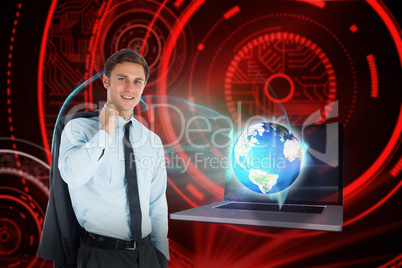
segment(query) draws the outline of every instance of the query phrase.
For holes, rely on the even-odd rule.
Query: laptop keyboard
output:
[[[287,212],[306,213],[321,214],[326,206],[301,205],[283,205],[281,209],[279,209],[279,205],[274,204],[254,203],[246,203],[232,202],[234,203],[229,203],[215,207],[215,208],[234,209],[245,210],[268,211]]]

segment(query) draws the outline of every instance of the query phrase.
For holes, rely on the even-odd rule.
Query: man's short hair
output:
[[[149,77],[149,69],[146,61],[140,53],[131,49],[121,49],[121,50],[117,52],[112,55],[106,60],[104,68],[104,72],[107,77],[110,77],[110,75],[115,66],[120,63],[125,62],[130,62],[139,64],[143,66],[145,75],[145,81],[147,81]]]

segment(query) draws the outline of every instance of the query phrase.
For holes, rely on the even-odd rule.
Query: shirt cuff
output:
[[[105,153],[107,151],[109,147],[113,144],[113,137],[112,137],[105,131],[101,129],[98,133],[98,146],[103,149],[105,149]]]

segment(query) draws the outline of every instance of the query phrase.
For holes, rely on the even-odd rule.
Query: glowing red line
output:
[[[395,258],[388,262],[378,267],[379,268],[383,268],[394,267],[390,265],[394,264],[397,264],[398,261],[400,265],[401,263],[402,265],[402,254],[399,255]],[[394,266],[397,267],[399,266]]]
[[[197,59],[200,51],[204,50],[205,46],[204,44],[208,37],[223,20],[221,17],[209,30],[201,41],[197,47],[198,51],[196,52],[195,59]],[[196,64],[196,60],[194,60],[192,66],[191,65],[191,70],[189,78],[189,81],[193,81],[193,71]],[[189,94],[191,97],[192,93],[192,83],[190,83],[189,86]]]
[[[346,226],[353,223],[366,216],[372,212],[386,202],[402,185],[402,179],[393,190],[389,192],[386,196],[375,205],[370,208],[364,212],[353,218],[344,223],[344,226]]]
[[[103,2],[99,10],[98,9],[98,14],[96,15],[100,16],[101,16],[101,15],[103,12],[106,6],[106,4],[107,3]],[[95,29],[97,26],[94,26]]]
[[[161,5],[155,14],[155,15],[152,20],[148,27],[146,34],[144,38],[144,41],[141,48],[140,54],[143,55],[144,49],[145,49],[145,45],[149,36],[150,32],[152,28],[155,23],[156,19],[158,18],[161,11],[163,9],[167,2],[167,0],[165,0]]]
[[[281,237],[296,238],[307,237],[319,235],[324,234],[324,232],[320,231],[313,231],[293,230],[289,230],[284,234],[275,234],[264,232],[255,231],[251,229],[235,225],[226,225],[227,227],[244,233],[253,235],[261,237]]]
[[[42,37],[40,52],[39,56],[38,75],[38,83],[37,81],[38,89],[38,98],[39,122],[42,135],[43,143],[44,148],[45,146],[46,155],[50,166],[51,162],[51,155],[48,141],[46,131],[44,119],[43,100],[42,96],[43,90],[43,69],[47,38],[54,11],[58,0],[53,0],[50,7],[47,19],[45,24],[44,31]]]
[[[388,143],[380,155],[375,162],[371,165],[369,169],[357,179],[350,184],[345,188],[344,194],[345,198],[350,198],[362,189],[362,185],[366,182],[366,180],[375,174],[375,173],[388,158],[389,154],[394,150],[396,144],[402,131],[402,104],[401,109],[399,115],[396,126]]]
[[[401,37],[400,32],[396,27],[395,23],[392,20],[390,16],[390,12],[387,13],[387,12],[383,6],[381,5],[379,1],[375,0],[366,0],[378,14],[385,23],[390,32],[392,37],[394,40],[400,59],[402,59],[402,41]],[[402,66],[402,60],[401,62],[400,60],[401,64]]]
[[[240,11],[240,10],[239,6],[236,6],[234,7],[225,13],[224,12],[224,16],[223,17],[227,20],[234,15]]]
[[[7,266],[11,268],[12,267],[16,267],[20,265],[21,263],[21,261],[18,261],[14,263]]]
[[[368,63],[370,71],[371,79],[371,97],[373,98],[377,98],[378,96],[378,88],[379,90],[378,83],[378,74],[376,65],[374,57],[372,54],[366,56]]]
[[[204,197],[204,195],[199,191],[191,184],[188,184],[186,188],[188,188],[186,189],[192,193],[190,194],[193,194],[197,199],[202,200]]]
[[[104,13],[105,15],[100,18],[97,25],[94,25],[94,33],[97,29],[97,34],[94,34],[93,41],[93,49],[91,50],[91,54],[90,58],[92,59],[91,64],[89,67],[90,72],[89,77],[93,77],[93,73],[95,61],[95,51],[96,51],[95,46],[96,42],[98,39],[101,32],[101,27],[112,2],[113,1],[108,1],[108,2],[105,8]],[[92,92],[93,90],[92,82],[89,86],[89,99],[90,109],[93,109],[92,105],[93,103],[93,96]],[[102,4],[101,9],[99,12],[104,9],[104,5],[103,6]]]
[[[396,165],[394,167],[390,172],[391,175],[395,177],[398,175],[402,168],[402,156],[398,161]]]
[[[330,243],[323,244],[308,251],[298,251],[301,253],[296,254],[283,256],[283,258],[281,258],[276,262],[270,262],[271,267],[281,267],[286,266],[285,264],[293,263],[299,260],[307,258],[311,256],[317,255],[323,252],[327,252],[334,249],[347,245],[352,244],[364,238],[365,239],[376,236],[381,233],[388,230],[398,228],[402,225],[402,221],[397,221],[399,222],[394,222],[387,225],[380,226],[375,229],[371,229],[364,232],[356,232],[344,239],[335,240]]]
[[[95,34],[98,28],[99,24],[99,20],[96,20],[93,26],[92,35],[90,39],[89,40],[88,47],[88,51],[94,52],[95,48],[94,41],[96,34]],[[85,64],[85,68],[90,71],[88,75],[91,78],[93,73],[91,67],[90,69],[90,65],[94,66],[89,63],[92,61],[90,61],[92,54],[93,56],[92,52],[90,56],[89,52],[86,56]],[[89,98],[90,99],[84,99],[85,103],[90,103],[90,109],[92,109],[92,101],[88,101],[92,99],[91,95],[93,91],[92,83],[90,83],[89,86],[89,91],[84,92],[88,92]],[[101,16],[104,9],[105,9],[106,3],[107,2],[103,2],[97,13],[97,16]],[[84,75],[87,76],[87,74]]]
[[[319,8],[324,8],[326,4],[324,1],[310,0],[295,0],[301,2],[306,2],[304,3],[310,4]]]
[[[164,75],[167,72],[169,63],[175,44],[185,25],[198,8],[206,1],[204,0],[199,0],[191,3],[191,5],[182,13],[183,15],[179,18],[177,22],[171,31],[172,33],[169,37],[166,43],[166,48],[165,53],[160,65],[159,74],[162,74],[162,77],[166,77]],[[193,165],[193,163],[189,162],[189,172],[193,177],[202,182],[203,182],[209,179]],[[167,116],[165,124],[162,125],[169,140],[173,141],[175,140],[174,133],[172,126],[170,117]],[[223,189],[216,185],[208,185],[208,186],[201,184],[204,187],[214,192],[215,195],[220,197],[223,193]],[[166,92],[166,78],[158,80],[158,91]],[[184,152],[179,152],[179,154],[184,160],[188,160],[188,158]],[[161,109],[160,113],[164,114],[166,111]]]
[[[184,1],[185,0],[177,0],[174,4],[174,6],[178,8]]]
[[[151,125],[152,123],[152,127],[154,123],[153,109],[148,109],[147,112],[148,121],[149,121]],[[149,99],[145,101],[148,107],[152,107],[152,101],[150,97]]]
[[[170,186],[185,200],[193,207],[197,207],[198,205],[193,202],[184,194],[180,190],[177,186],[175,186],[174,182],[173,184],[169,177],[167,177],[167,180]]]

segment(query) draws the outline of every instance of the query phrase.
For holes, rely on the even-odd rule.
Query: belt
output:
[[[86,232],[83,238],[83,243],[92,247],[103,249],[116,250],[135,250],[141,247],[152,244],[151,243],[150,235],[143,238],[139,241],[135,241],[131,239],[127,240],[119,239],[92,233]]]

